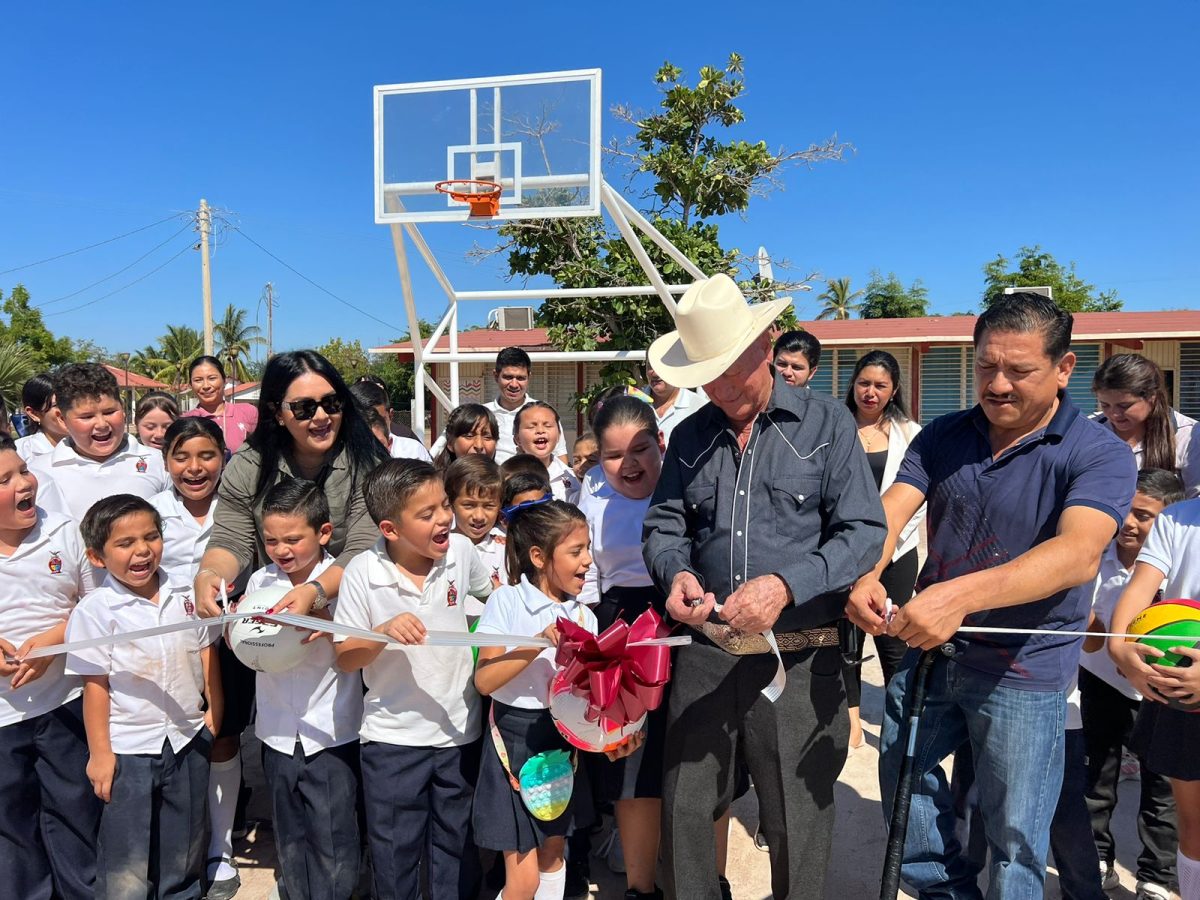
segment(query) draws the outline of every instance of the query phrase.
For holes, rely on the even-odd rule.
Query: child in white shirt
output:
[[[540,460],[547,469],[547,476],[555,499],[574,502],[578,495],[580,484],[574,473],[556,454],[556,449],[561,439],[561,423],[558,413],[552,405],[543,401],[532,401],[525,404],[515,415],[513,428],[516,447],[519,452],[531,454]]]
[[[167,429],[164,437],[163,458],[173,486],[150,499],[162,518],[164,547],[162,566],[172,580],[191,582],[194,578],[211,532],[217,503],[217,489],[224,464],[225,448],[223,433],[213,420],[196,417],[176,418]]]
[[[221,719],[222,701],[215,645],[218,629],[194,627],[132,640],[120,640],[68,653],[66,671],[84,677],[83,713],[90,755],[86,773],[97,796],[105,803],[99,829],[96,897],[201,896],[209,753]],[[169,625],[198,622],[191,584],[170,584],[161,570],[162,544],[160,515],[147,500],[126,493],[97,500],[84,517],[81,530],[90,563],[108,572],[103,584],[86,595],[68,621],[67,643]]]
[[[335,635],[338,668],[347,673],[362,670],[367,689],[360,732],[362,773],[369,844],[375,873],[376,896],[382,900],[420,896],[422,879],[417,861],[427,859],[427,884],[433,900],[474,895],[479,883],[478,861],[470,829],[472,794],[479,761],[480,703],[472,681],[471,647],[415,647],[398,649],[380,641]],[[451,532],[453,516],[439,473],[430,463],[396,458],[377,467],[365,481],[366,505],[382,536],[376,546],[354,558],[344,569],[334,621],[377,632],[404,644],[422,644],[427,629],[466,633],[465,595],[488,596],[492,582],[468,539]]]
[[[445,489],[455,515],[455,531],[468,537],[489,573],[494,588],[498,588],[507,581],[505,574],[505,533],[498,525],[503,483],[499,465],[487,456],[472,454],[457,458],[447,469],[445,475]],[[473,597],[467,600],[467,620],[473,624],[482,612],[483,605]]]
[[[85,777],[88,755],[82,732],[82,688],[78,678],[66,675],[64,655],[25,659],[30,650],[63,643],[69,615],[94,578],[76,524],[64,515],[46,512],[37,506],[38,485],[10,437],[0,434],[0,682],[0,757],[7,762],[0,770],[0,883],[8,896],[19,897],[62,896],[68,900],[84,900],[94,895],[96,837],[101,807]]]

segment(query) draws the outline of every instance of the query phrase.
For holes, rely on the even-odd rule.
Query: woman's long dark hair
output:
[[[28,407],[44,414],[49,412],[54,399],[55,387],[50,373],[42,373],[27,380],[23,385],[21,402],[24,407]],[[41,432],[41,424],[29,417],[25,434],[30,435]]]
[[[1158,365],[1140,354],[1115,354],[1103,362],[1093,375],[1092,391],[1114,391],[1132,394],[1151,403],[1151,411],[1144,423],[1144,435],[1142,443],[1144,452],[1142,469],[1154,468],[1176,471],[1176,445],[1172,412],[1163,374]]]
[[[873,366],[881,367],[888,371],[893,387],[893,393],[881,416],[887,421],[897,423],[908,421],[910,417],[903,397],[899,366],[895,357],[887,351],[873,350],[859,359],[853,371],[847,391],[846,404],[852,414],[858,411],[854,396],[854,385],[864,369]]]
[[[258,404],[258,423],[254,431],[247,439],[247,443],[260,454],[261,460],[256,496],[263,494],[276,480],[281,456],[292,447],[292,439],[286,428],[276,421],[282,402],[291,383],[304,374],[312,373],[326,379],[342,402],[342,419],[335,442],[329,454],[330,460],[345,449],[353,481],[358,481],[389,457],[387,452],[375,437],[359,412],[348,387],[338,371],[322,355],[311,350],[299,350],[273,355],[267,363],[261,380]]]

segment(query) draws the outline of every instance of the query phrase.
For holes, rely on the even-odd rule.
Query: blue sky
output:
[[[1197,307],[1200,120],[1195,114],[1200,3],[1166,0],[1151,4],[1101,2],[734,4],[607,3],[449,4],[216,3],[11,6],[5,12],[4,82],[0,90],[0,271],[112,237],[196,206],[203,195],[267,249],[314,281],[395,328],[341,306],[233,232],[218,243],[213,260],[214,305],[255,308],[265,282],[274,282],[280,303],[275,322],[276,348],[319,344],[333,335],[377,346],[405,328],[388,230],[373,222],[371,87],[385,83],[591,67],[604,68],[604,101],[650,108],[658,101],[651,75],[666,58],[693,74],[736,50],[745,57],[747,86],[740,136],[794,149],[836,134],[857,149],[845,162],[788,171],[784,190],[721,223],[723,243],[751,252],[761,243],[802,270],[864,284],[873,268],[924,281],[939,313],[971,308],[982,289],[981,265],[996,254],[1037,242],[1099,287],[1117,289],[1130,310]],[[165,242],[126,272],[45,309],[50,328],[122,352],[153,342],[169,323],[200,325],[200,260],[169,222],[96,249],[0,276],[0,291],[24,281],[36,303],[54,300],[110,275]],[[479,232],[440,223],[423,230],[458,289],[497,285],[501,266],[468,263],[462,254]],[[500,39],[493,52],[458,49],[447,33],[493,28]],[[422,315],[434,316],[444,304],[430,277],[417,281]],[[165,264],[161,270],[111,297],[74,309]],[[814,293],[801,296],[801,318],[815,314]],[[487,309],[478,304],[463,323],[480,322]]]

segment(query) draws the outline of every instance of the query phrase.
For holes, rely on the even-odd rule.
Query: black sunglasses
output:
[[[282,401],[281,406],[289,409],[297,421],[309,421],[315,416],[318,406],[328,415],[332,416],[341,412],[343,408],[343,400],[334,392],[319,399],[307,398],[302,398],[292,401]]]

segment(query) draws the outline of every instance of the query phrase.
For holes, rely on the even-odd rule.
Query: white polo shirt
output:
[[[215,493],[204,522],[198,522],[186,508],[176,488],[171,488],[153,496],[150,501],[158,511],[162,520],[163,548],[161,567],[171,581],[186,583],[193,581],[212,531],[214,516],[218,503]]]
[[[508,583],[506,553],[507,548],[505,531],[497,525],[478,543],[473,546],[489,575],[494,590]],[[484,604],[472,597],[468,599],[467,608],[468,615],[481,615]]]
[[[1132,576],[1132,570],[1124,568],[1117,556],[1115,543],[1109,545],[1101,559],[1098,572],[1093,584],[1092,610],[1105,626],[1108,631],[1117,602]],[[1080,665],[1131,700],[1142,700],[1141,696],[1120,673],[1108,653],[1106,647],[1102,647],[1096,652],[1081,652]]]
[[[573,503],[578,499],[580,487],[579,480],[568,466],[555,456],[551,460],[548,469],[548,478],[552,493],[555,499]]]
[[[127,640],[68,653],[66,667],[69,675],[108,676],[111,708],[109,728],[113,753],[160,755],[165,739],[176,752],[193,739],[203,726],[203,670],[200,651],[219,638],[219,627],[186,629],[132,641]],[[83,598],[68,622],[67,641],[71,642],[187,621],[198,621],[191,585],[168,584],[162,571],[158,604],[137,595],[111,576]]]
[[[674,429],[686,418],[695,412],[709,400],[702,389],[690,390],[681,387],[675,401],[669,409],[660,416],[656,413],[658,420],[659,428],[663,435],[664,444],[669,443],[670,436]],[[647,394],[652,396],[650,389],[647,385],[643,389]]]
[[[642,556],[642,527],[651,497],[635,500],[626,497],[615,490],[599,465],[586,474],[577,505],[587,518],[593,563],[586,573],[584,589],[578,598],[589,605],[599,602],[602,593],[612,587],[643,587],[654,585]]]
[[[83,543],[76,524],[64,515],[39,509],[36,524],[10,556],[0,556],[0,636],[19,649],[25,641],[66,621],[79,600],[92,585],[93,569],[85,560]],[[65,655],[56,655],[43,675],[18,690],[11,688],[11,676],[0,679],[0,727],[44,714],[80,695],[80,679],[65,675]]]
[[[473,682],[473,656],[470,647],[387,647],[362,671],[365,687],[360,739],[404,746],[437,747],[461,746],[477,739],[480,734],[480,701]],[[385,538],[352,559],[345,568],[334,614],[335,621],[372,631],[400,613],[413,613],[428,630],[467,632],[465,595],[487,596],[491,591],[491,579],[467,537],[452,532],[447,556],[436,562],[420,590],[388,557]],[[334,641],[343,641],[347,638],[335,634]]]
[[[309,644],[306,656],[300,664],[287,671],[279,673],[257,673],[257,715],[255,732],[260,741],[272,749],[291,757],[298,739],[306,757],[325,749],[358,740],[362,711],[362,681],[358,673],[341,673],[336,669],[333,643],[323,637]],[[245,593],[269,587],[293,587],[290,577],[272,564],[253,572],[249,579]],[[326,553],[307,580],[316,578],[333,564],[335,558]],[[337,608],[335,598],[330,605]]]
[[[21,458],[27,461],[39,456],[52,452],[55,446],[44,433],[40,431],[34,434],[19,438],[15,442],[16,451]]]
[[[118,494],[129,493],[148,499],[172,486],[165,469],[161,452],[141,444],[129,435],[118,451],[103,461],[95,461],[79,455],[72,446],[69,438],[59,442],[52,452],[35,458],[30,463],[30,469],[38,478],[53,481],[64,494],[72,518],[79,522],[97,500]]]
[[[594,633],[599,629],[596,617],[587,605],[572,597],[560,603],[541,592],[522,575],[519,585],[502,587],[490,596],[475,633],[508,634],[537,636],[550,625],[565,617]],[[551,647],[543,650],[529,665],[503,686],[492,692],[492,699],[507,705],[527,709],[548,709],[550,683],[557,670],[554,662],[556,649]],[[509,646],[506,651],[517,649]]]
[[[432,458],[429,452],[422,443],[414,439],[391,434],[389,450],[391,458],[408,458],[431,462]]]

